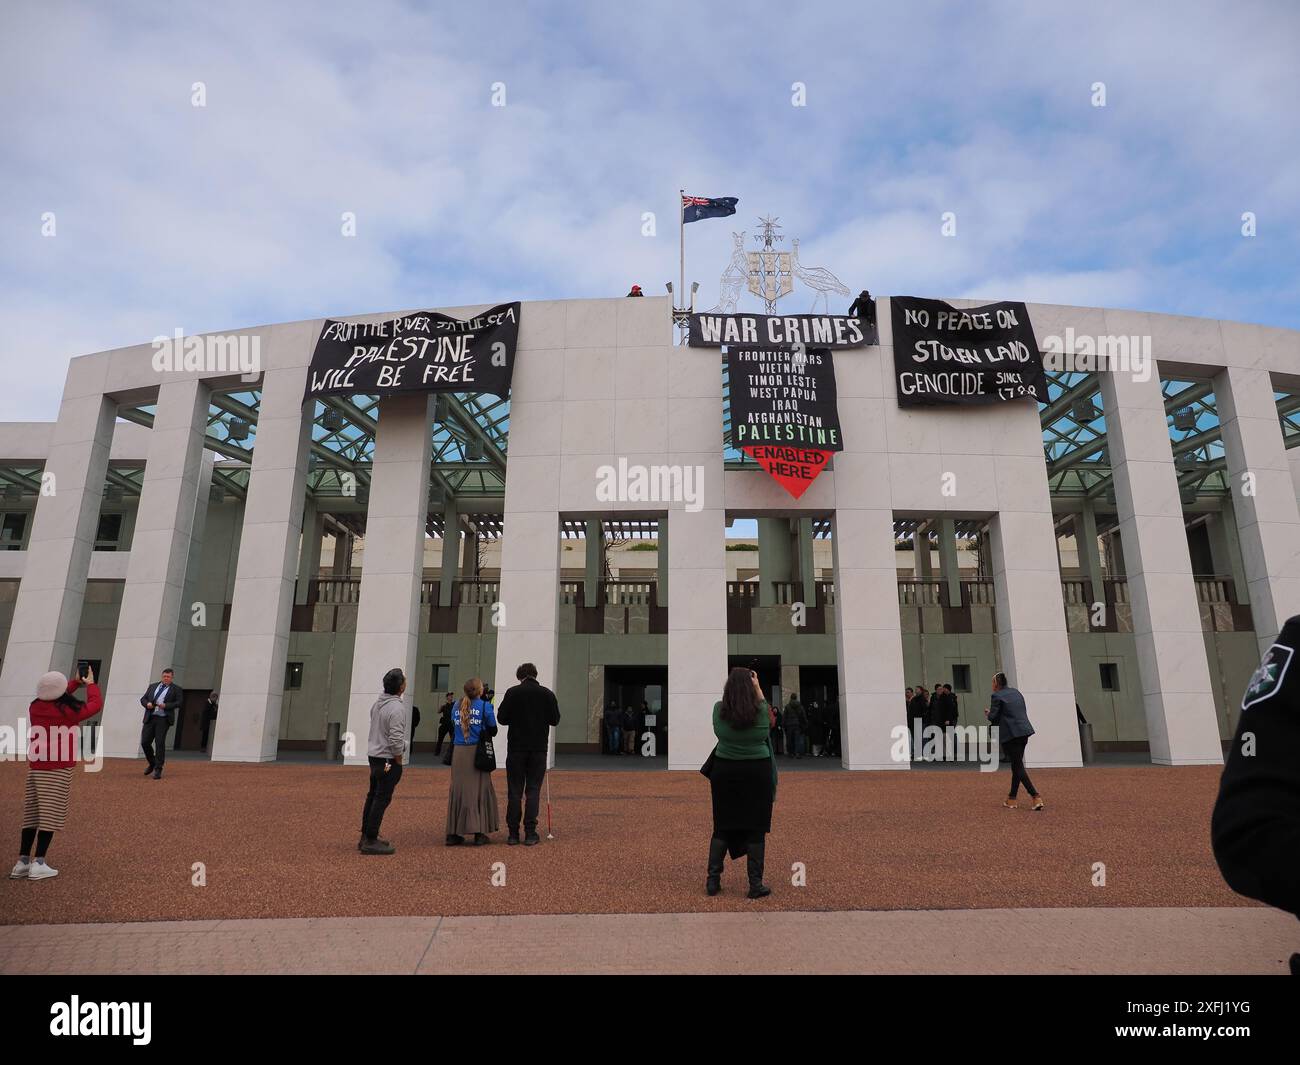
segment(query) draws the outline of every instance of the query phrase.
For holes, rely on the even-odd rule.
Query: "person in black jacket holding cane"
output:
[[[506,770],[508,792],[506,817],[508,832],[507,845],[520,844],[521,801],[527,796],[522,815],[526,847],[540,843],[537,827],[541,788],[545,777],[551,729],[561,720],[557,700],[552,690],[539,684],[537,667],[529,661],[518,666],[516,675],[520,683],[508,689],[498,708],[497,721],[508,728]]]
[[[1233,890],[1300,917],[1300,663],[1300,614],[1288,620],[1249,681],[1241,703],[1241,716],[1228,754],[1211,823],[1213,853],[1225,880]],[[1291,973],[1300,976],[1300,953],[1290,958]]]

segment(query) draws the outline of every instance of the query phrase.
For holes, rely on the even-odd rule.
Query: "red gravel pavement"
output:
[[[494,776],[504,824],[489,847],[443,847],[447,772],[427,767],[407,770],[384,822],[383,834],[399,848],[395,856],[361,856],[355,849],[367,778],[365,769],[276,763],[257,765],[174,761],[161,782],[143,777],[141,761],[109,760],[100,773],[75,773],[68,828],[56,836],[49,859],[62,875],[40,883],[0,880],[0,924],[361,916],[712,912],[732,910],[867,910],[1020,907],[1197,907],[1251,905],[1224,885],[1209,850],[1208,824],[1220,771],[1214,767],[1119,767],[1033,771],[1049,805],[1043,813],[1000,808],[1009,775],[954,771],[788,773],[782,777],[768,850],[767,877],[775,895],[757,904],[743,899],[744,863],[728,863],[722,896],[711,900],[702,892],[711,816],[706,781],[695,772],[561,772],[552,774],[556,838],[535,848],[505,847],[503,773]],[[0,828],[16,852],[25,764],[0,763]],[[791,886],[794,862],[806,866],[806,887]],[[492,887],[493,863],[505,862],[506,884]],[[191,886],[196,861],[206,866],[206,887]],[[1105,863],[1106,887],[1092,886],[1095,862]]]

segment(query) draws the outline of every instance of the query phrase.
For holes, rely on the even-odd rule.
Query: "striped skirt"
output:
[[[41,831],[60,831],[65,825],[74,766],[59,769],[41,770],[30,769],[27,775],[22,828],[36,828]]]

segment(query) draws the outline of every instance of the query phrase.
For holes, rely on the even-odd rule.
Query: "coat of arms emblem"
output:
[[[759,219],[763,234],[754,238],[762,243],[762,250],[749,252],[746,256],[747,263],[748,291],[764,301],[766,314],[774,314],[776,300],[793,292],[793,272],[790,252],[776,251],[774,244],[785,239],[775,231],[781,228],[777,219],[768,217]]]

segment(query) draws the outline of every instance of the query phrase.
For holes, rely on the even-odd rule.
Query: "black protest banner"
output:
[[[716,347],[735,344],[772,347],[795,346],[841,349],[878,344],[878,331],[874,320],[865,322],[858,318],[841,315],[803,315],[719,314],[697,313],[689,316],[689,347]]]
[[[981,405],[1019,399],[1047,400],[1047,383],[1042,360],[1024,302],[1000,302],[962,310],[940,300],[896,296],[890,298],[894,358],[899,406],[952,405]]]
[[[795,498],[799,498],[820,472],[833,453],[843,450],[843,438],[838,416],[833,356],[826,348],[763,347],[732,344],[726,354],[733,445],[747,452]]]
[[[368,325],[327,319],[312,354],[305,397],[362,394],[384,395],[412,391],[487,393],[504,398],[509,392],[519,327],[520,302],[499,305],[463,321],[438,312],[419,312]]]

